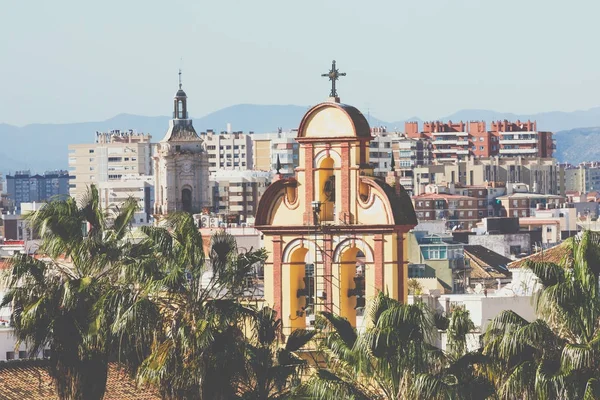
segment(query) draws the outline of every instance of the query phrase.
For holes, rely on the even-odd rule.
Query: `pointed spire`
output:
[[[279,154],[277,154],[276,167],[276,174],[280,174],[280,171],[282,167],[281,164]]]
[[[182,70],[180,67],[179,71],[178,76],[179,74],[179,89],[182,89]]]

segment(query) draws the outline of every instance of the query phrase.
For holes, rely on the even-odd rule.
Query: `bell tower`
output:
[[[173,108],[173,118],[169,124],[169,128],[164,138],[159,142],[154,160],[155,164],[155,200],[154,213],[158,217],[174,212],[180,211],[194,213],[199,213],[202,208],[210,206],[209,187],[209,173],[208,156],[204,142],[197,134],[188,115],[187,102],[187,95],[182,88],[181,75],[181,70],[179,70],[179,88],[174,97]]]
[[[406,301],[408,273],[404,250],[406,233],[418,224],[410,196],[401,187],[397,192],[382,179],[372,176],[368,148],[372,138],[369,125],[363,114],[354,107],[340,102],[335,82],[340,75],[333,62],[332,71],[326,75],[333,82],[328,100],[311,108],[301,120],[296,141],[300,144],[299,165],[293,178],[284,178],[279,174],[262,196],[257,210],[255,227],[262,232],[269,257],[265,265],[265,301],[279,312],[286,332],[313,324],[315,312],[330,311],[348,319],[353,326],[360,325],[364,304],[380,290],[401,301]]]

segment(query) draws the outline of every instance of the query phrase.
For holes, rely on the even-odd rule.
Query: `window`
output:
[[[464,201],[459,201],[459,206],[464,206]]]
[[[7,351],[6,354],[6,358],[7,360],[11,360],[15,359],[15,352],[13,351]]]
[[[426,207],[430,207],[431,204],[430,201],[426,201],[425,204]]]
[[[468,201],[468,206],[472,206],[473,205],[473,201],[469,200],[471,201]]]
[[[430,217],[430,212],[425,212],[425,217]]]
[[[89,153],[92,154],[94,153],[94,149],[89,149]]]
[[[22,359],[28,358],[27,351],[19,351],[19,358]]]
[[[484,150],[484,146],[480,146],[480,150]]]
[[[125,157],[124,160],[125,161],[129,161],[129,157]]]
[[[484,141],[484,137],[479,137],[479,141],[482,142]]]
[[[517,210],[514,210],[513,213],[513,217],[518,217],[519,215]]]
[[[514,246],[510,246],[510,254],[516,255],[521,253],[521,247],[520,245],[516,245]]]
[[[521,215],[521,216],[525,217],[527,216],[527,212],[526,210],[522,210]]]
[[[472,217],[473,216],[473,212],[472,211],[468,211],[468,217]]]
[[[108,157],[108,162],[120,162],[122,161],[122,157]]]

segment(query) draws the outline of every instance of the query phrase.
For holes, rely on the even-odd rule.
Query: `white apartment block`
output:
[[[94,144],[77,144],[69,145],[69,172],[70,176],[69,193],[72,197],[78,197],[87,192],[88,187],[92,184],[98,185],[103,182],[120,181],[123,176],[136,175],[153,175],[152,163],[153,147],[151,143],[151,136],[129,130],[127,131],[114,130],[109,132],[96,132],[96,139]]]
[[[200,133],[200,138],[204,140],[208,154],[209,164],[209,172],[213,173],[220,170],[241,170],[252,169],[253,165],[252,156],[252,148],[253,144],[251,134],[240,132],[227,133],[225,132],[218,134],[211,130]]]
[[[152,224],[152,217],[154,198],[154,176],[142,175],[125,175],[119,180],[111,180],[98,183],[98,187],[101,207],[107,209],[112,206],[118,206],[122,204],[130,198],[136,199],[138,209],[133,216],[132,226],[140,226]]]

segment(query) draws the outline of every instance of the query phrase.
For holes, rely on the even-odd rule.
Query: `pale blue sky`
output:
[[[327,71],[333,58],[348,76],[340,80],[339,89],[342,100],[387,121],[411,117],[436,118],[467,107],[519,113],[582,109],[600,105],[600,53],[598,49],[600,2],[596,0],[409,0],[372,1],[342,0],[332,1],[238,0],[197,1],[111,0],[95,1],[69,0],[0,0],[0,122],[16,124],[102,120],[123,112],[145,115],[168,115],[177,85],[177,69],[183,56],[184,88],[189,96],[191,115],[196,117],[237,103],[312,105],[326,98],[329,84],[318,75]]]

